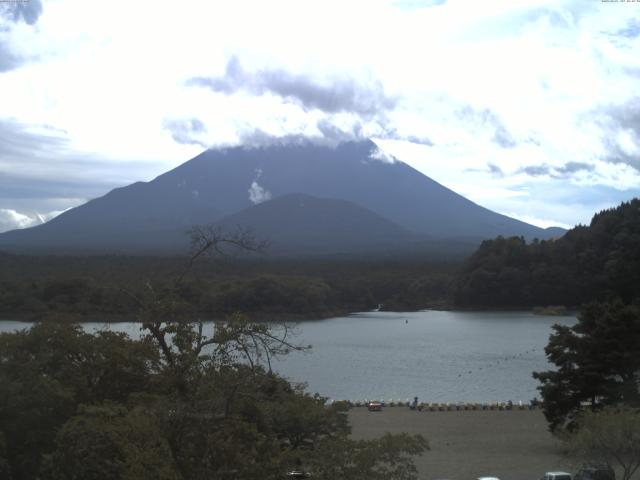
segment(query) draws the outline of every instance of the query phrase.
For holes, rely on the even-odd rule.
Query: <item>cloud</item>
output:
[[[582,162],[568,162],[563,166],[555,169],[561,178],[565,176],[570,176],[571,174],[583,171],[591,172],[595,170],[595,165]]]
[[[71,148],[65,132],[42,125],[28,126],[12,120],[0,119],[0,209],[16,211],[31,218],[37,218],[37,212],[60,211],[83,203],[90,199],[103,195],[113,188],[124,185],[143,178],[117,166],[114,161],[95,153],[75,151]],[[137,162],[127,162],[127,170],[136,167],[142,172],[142,166]],[[5,211],[5,222],[8,217]]]
[[[3,27],[0,23],[0,73],[6,72],[14,69],[21,65],[25,59],[15,53],[10,44],[12,28],[12,24],[23,22],[29,25],[34,25],[38,21],[43,9],[41,0],[14,0],[4,1],[0,0],[0,18],[5,20],[10,23]]]
[[[11,230],[26,228],[42,224],[54,218],[66,210],[54,211],[42,214],[38,213],[29,214],[21,213],[15,210],[0,208],[0,233]]]
[[[518,173],[523,173],[530,176],[536,177],[541,176],[550,175],[551,171],[550,167],[547,165],[537,165],[535,166],[527,166],[522,168],[518,170]]]
[[[0,38],[0,73],[8,71],[13,69],[17,67],[21,62],[19,58],[10,51],[7,44],[3,42],[2,38]]]
[[[490,174],[495,177],[504,177],[504,173],[502,169],[498,166],[494,164],[488,162],[487,166]]]
[[[624,163],[640,171],[640,97],[636,97],[631,100],[622,104],[611,106],[591,114],[601,117],[599,121],[602,131],[605,154],[602,160],[614,163]]]
[[[458,110],[457,115],[462,119],[482,128],[487,128],[493,132],[491,139],[493,142],[504,148],[511,148],[516,147],[517,143],[500,118],[495,112],[488,108],[478,109],[468,105]]]
[[[424,8],[428,8],[444,4],[448,0],[395,0],[393,3],[394,6],[405,10],[416,10]]]
[[[165,120],[163,123],[163,128],[169,130],[174,141],[181,144],[193,144],[202,146],[204,148],[208,147],[207,143],[196,137],[200,134],[206,134],[207,129],[204,123],[200,120],[196,118],[191,118],[189,119],[183,119]]]
[[[368,85],[361,84],[351,78],[336,79],[324,84],[315,80],[311,76],[302,74],[293,74],[283,69],[264,69],[248,73],[242,66],[237,56],[233,56],[227,63],[224,76],[218,77],[193,77],[186,81],[188,85],[205,87],[217,92],[228,94],[244,91],[254,95],[261,96],[269,93],[280,97],[286,101],[295,103],[306,110],[318,110],[328,113],[353,113],[368,118],[393,110],[396,105],[396,99],[387,96],[381,83],[376,81]]]
[[[360,122],[354,122],[349,130],[345,130],[337,126],[327,119],[320,119],[315,125],[325,139],[330,143],[336,144],[348,141],[363,140],[365,136]]]
[[[566,229],[571,229],[574,225],[569,224],[546,218],[540,218],[533,216],[524,214],[520,214],[515,212],[503,212],[503,214],[529,224],[537,226],[541,228],[560,227]]]
[[[376,147],[370,152],[369,157],[371,159],[377,160],[382,162],[391,164],[395,163],[396,159],[392,155],[388,153],[384,150],[379,147]]]
[[[43,8],[41,0],[10,0],[6,1],[0,2],[0,16],[10,21],[17,23],[21,21],[29,25],[34,25],[38,20],[43,11]]]
[[[249,200],[255,205],[271,199],[272,197],[271,193],[267,190],[266,190],[261,186],[254,180],[248,190],[249,196]]]
[[[617,31],[616,35],[625,37],[630,39],[634,39],[640,36],[640,20],[631,18],[626,27]]]
[[[429,146],[434,146],[434,143],[427,137],[419,137],[414,135],[410,135],[405,138],[398,138],[401,140],[406,140],[412,143]]]
[[[575,174],[582,172],[592,172],[596,170],[596,165],[582,162],[566,162],[563,166],[555,167],[546,164],[526,166],[518,170],[516,173],[523,173],[533,177],[548,176],[557,179],[565,179],[570,178]]]

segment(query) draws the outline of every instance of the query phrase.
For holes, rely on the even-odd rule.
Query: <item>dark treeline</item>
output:
[[[367,261],[332,260],[273,260],[265,259],[237,260],[220,259],[201,262],[195,266],[189,278],[181,287],[181,295],[198,308],[203,318],[221,318],[239,310],[256,319],[327,317],[353,311],[369,310],[382,303],[385,309],[409,310],[450,304],[450,286],[457,265],[427,261],[410,262],[401,260]],[[5,318],[38,319],[64,319],[80,321],[84,319],[131,319],[136,307],[135,296],[151,279],[157,287],[179,274],[185,263],[185,257],[62,256],[0,255],[0,315]]]
[[[617,297],[628,303],[640,300],[640,200],[634,199],[615,208],[602,211],[594,216],[589,226],[578,226],[557,240],[525,242],[522,238],[501,238],[483,242],[480,247],[465,263],[456,280],[454,298],[455,305],[465,307],[490,307],[511,308],[553,305],[578,306],[587,302]]]

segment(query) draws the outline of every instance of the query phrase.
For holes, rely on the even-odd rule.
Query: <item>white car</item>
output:
[[[570,473],[555,471],[553,472],[548,472],[540,479],[543,480],[572,480],[572,477]]]
[[[488,477],[484,476],[482,477],[478,477],[477,480],[500,480],[499,478],[495,477]]]

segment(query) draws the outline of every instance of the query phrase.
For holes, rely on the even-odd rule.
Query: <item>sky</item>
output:
[[[480,205],[539,226],[588,224],[594,213],[640,195],[640,0],[482,0],[250,1],[110,2],[87,0],[0,0],[0,231],[32,226],[116,188],[138,181],[148,181],[207,149],[262,142],[267,138],[302,135],[317,140],[373,139],[380,149]]]

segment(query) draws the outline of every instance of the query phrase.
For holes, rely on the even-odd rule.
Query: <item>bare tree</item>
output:
[[[242,252],[263,253],[268,246],[266,242],[258,241],[250,231],[238,228],[235,232],[227,232],[218,227],[198,226],[191,230],[191,253],[185,267],[168,287],[156,288],[151,281],[147,282],[143,297],[137,297],[128,292],[139,305],[138,317],[150,340],[156,342],[160,350],[164,366],[170,371],[178,393],[183,396],[187,395],[190,382],[201,376],[206,369],[232,365],[238,362],[249,365],[252,371],[262,364],[271,373],[273,358],[288,353],[293,350],[303,350],[307,348],[296,344],[292,341],[292,333],[288,324],[270,325],[250,322],[239,313],[211,326],[212,332],[205,332],[205,326],[196,309],[180,295],[180,289],[198,260],[208,256],[228,257]]]
[[[565,438],[570,452],[589,461],[595,460],[605,462],[612,466],[617,465],[622,469],[622,480],[630,480],[640,466],[640,410],[627,407],[615,407],[611,406],[597,412],[585,411],[579,420],[579,429]]]

